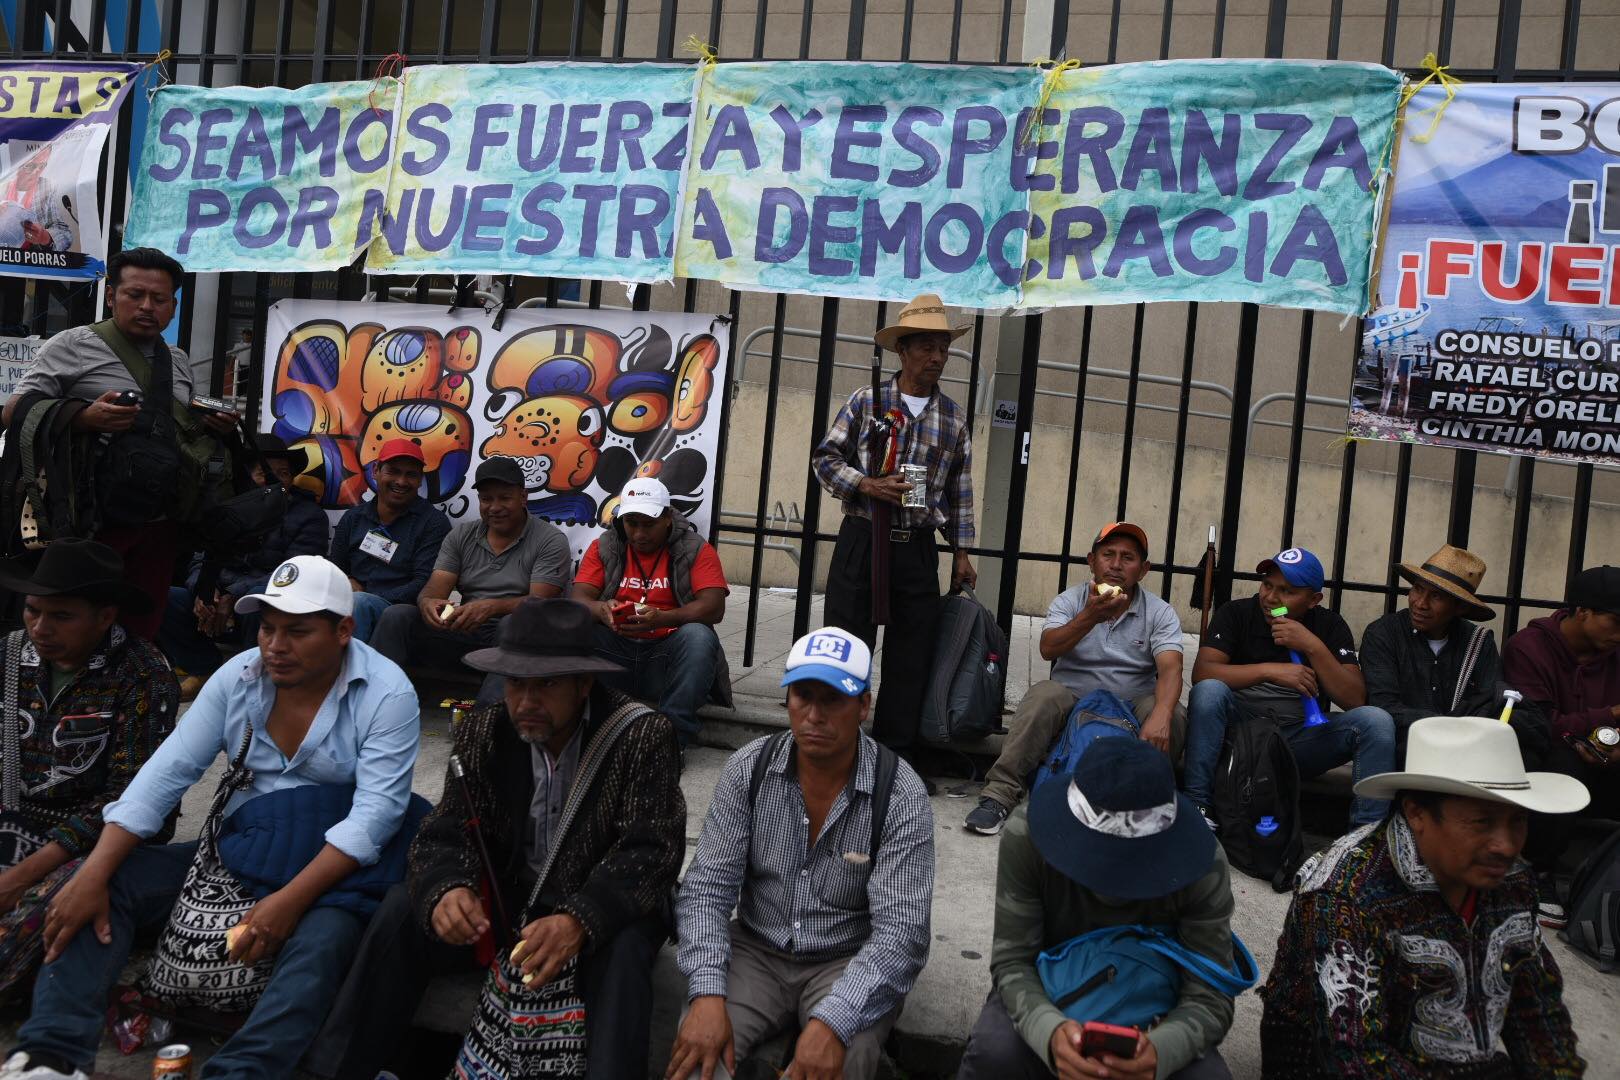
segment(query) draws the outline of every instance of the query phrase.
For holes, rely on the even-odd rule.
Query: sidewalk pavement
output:
[[[902,1070],[885,1075],[919,1078],[950,1076],[988,989],[997,840],[965,832],[960,822],[974,800],[977,785],[947,778],[932,801],[938,867],[933,907],[933,944],[929,961],[910,996],[888,1047]],[[687,849],[690,857],[729,749],[787,722],[779,682],[791,640],[793,595],[762,590],[753,667],[741,668],[747,593],[738,588],[731,599],[721,636],[732,664],[738,711],[720,711],[706,717],[704,746],[689,750],[682,786],[688,802]],[[1572,1013],[1591,1079],[1620,1078],[1620,979],[1598,973],[1554,938],[1551,946],[1566,979],[1565,1000]],[[1252,950],[1263,974],[1269,971],[1289,897],[1241,874],[1234,874],[1234,930]],[[655,964],[655,1015],[650,1042],[652,1075],[660,1078],[686,989],[667,946]],[[449,746],[446,715],[431,694],[424,706],[424,733],[414,789],[434,801],[442,791]],[[1238,998],[1234,1024],[1221,1048],[1238,1080],[1259,1076],[1259,998],[1251,991]],[[1034,647],[1040,620],[1021,616],[1014,626],[1008,692],[1009,706],[1046,673]],[[416,1019],[433,1028],[452,1027],[470,1009],[474,984],[440,984]],[[152,1047],[124,1059],[105,1041],[97,1064],[98,1076],[142,1079],[150,1074]],[[218,765],[185,799],[179,833],[182,838],[196,834],[218,776]],[[191,1042],[200,1063],[212,1050],[208,1037],[177,1032],[173,1039]],[[14,1012],[0,1024],[0,1046],[8,1046],[22,1015]]]

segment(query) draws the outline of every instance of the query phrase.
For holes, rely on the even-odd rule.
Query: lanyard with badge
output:
[[[640,582],[641,596],[639,603],[643,605],[647,604],[650,590],[652,586],[649,574],[633,547],[629,547],[628,552]],[[659,561],[655,559],[654,568],[655,570]]]
[[[380,526],[369,531],[362,540],[359,549],[362,553],[370,556],[386,564],[390,564],[398,547],[398,541],[388,536],[385,527]]]

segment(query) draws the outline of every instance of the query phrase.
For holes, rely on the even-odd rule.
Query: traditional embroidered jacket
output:
[[[4,856],[14,861],[38,843],[57,841],[73,856],[87,855],[101,833],[103,808],[121,795],[126,786],[174,727],[179,696],[178,683],[167,661],[152,644],[128,634],[116,623],[79,673],[65,682],[56,674],[47,693],[41,661],[31,641],[23,637],[18,677],[21,820],[8,819],[0,829],[31,829],[32,838],[8,836],[12,850]],[[172,816],[164,836],[172,831]]]
[[[1444,901],[1403,817],[1397,812],[1384,822],[1355,830],[1304,864],[1279,942],[1276,963],[1263,990],[1262,1050],[1263,1076],[1296,1080],[1320,1077],[1440,1078],[1573,1078],[1584,1073],[1569,1015],[1562,1001],[1562,977],[1535,921],[1535,883],[1522,863],[1495,889],[1478,893],[1473,922],[1467,923]]]

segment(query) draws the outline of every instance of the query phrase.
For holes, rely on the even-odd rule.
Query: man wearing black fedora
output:
[[[1000,839],[991,966],[993,988],[971,1035],[958,1076],[963,1080],[1089,1076],[1229,1080],[1230,1072],[1216,1049],[1233,1021],[1232,995],[1255,980],[1252,958],[1235,945],[1229,924],[1234,907],[1227,862],[1194,802],[1176,790],[1173,767],[1166,756],[1144,741],[1125,737],[1100,739],[1087,750],[1072,775],[1047,780],[1010,816]],[[1099,948],[1086,968],[1065,969],[1063,985],[1047,985],[1037,962],[1043,953],[1096,930],[1144,925],[1166,931],[1161,946],[1203,969],[1202,977],[1176,976],[1154,989],[1156,999],[1172,1006],[1151,1026],[1130,1015],[1137,1008],[1159,1016],[1138,981],[1129,982],[1139,996],[1100,1001],[1095,990],[1111,983],[1110,970],[1132,970]],[[1130,1054],[1095,1049],[1084,1034],[1087,1022],[1138,1028]]]
[[[371,925],[335,1008],[306,1065],[321,1076],[369,1078],[405,1051],[405,1032],[428,983],[436,974],[479,970],[476,943],[521,942],[525,969],[544,981],[576,955],[587,1026],[587,1066],[591,1077],[646,1076],[653,960],[670,931],[665,907],[684,855],[686,819],[673,724],[608,686],[597,677],[623,670],[592,652],[594,613],[576,600],[528,598],[503,620],[495,646],[467,654],[466,664],[502,678],[503,698],[474,711],[454,732],[453,763],[440,801],[412,845],[407,881],[389,894]],[[498,896],[490,897],[472,821],[493,866]],[[531,907],[534,884],[549,856],[553,865]],[[504,910],[508,936],[492,923]]]
[[[149,609],[149,597],[126,582],[122,558],[112,548],[87,540],[61,539],[36,557],[0,564],[0,586],[23,596],[24,629],[6,638],[0,663],[16,672],[16,700],[0,707],[0,725],[12,725],[2,744],[16,747],[16,791],[5,791],[6,828],[0,831],[0,917],[15,922],[43,908],[95,843],[102,826],[101,808],[116,799],[174,726],[179,693],[172,669],[153,645],[126,632],[118,621],[125,610],[136,613]],[[29,978],[41,951],[36,936],[29,961],[10,958],[0,991]]]
[[[182,698],[190,701],[222,661],[218,641],[238,650],[250,646],[257,634],[257,618],[251,614],[238,619],[233,610],[237,598],[262,592],[275,568],[297,555],[326,555],[330,522],[312,494],[293,483],[306,464],[307,454],[302,448],[289,448],[280,437],[264,433],[257,437],[257,447],[273,475],[259,478],[261,483],[282,485],[288,493],[285,515],[255,552],[223,561],[197,556],[190,567],[186,586],[171,586],[158,640],[159,647],[182,672]]]
[[[1446,544],[1421,564],[1399,563],[1395,571],[1410,584],[1407,608],[1381,617],[1365,628],[1360,653],[1368,703],[1386,710],[1395,721],[1398,744],[1403,745],[1410,725],[1426,716],[1499,716],[1510,686],[1503,680],[1501,659],[1493,632],[1478,623],[1495,618],[1495,612],[1475,595],[1486,572],[1486,564],[1474,553]],[[1526,757],[1537,761],[1546,750],[1549,734],[1538,708],[1526,703],[1515,707],[1510,720]]]

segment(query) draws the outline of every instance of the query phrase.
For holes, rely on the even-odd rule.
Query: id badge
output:
[[[381,561],[386,564],[390,563],[398,547],[398,542],[379,531],[373,530],[364,537],[360,546],[360,551]]]

